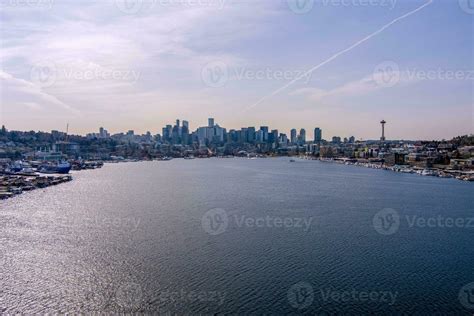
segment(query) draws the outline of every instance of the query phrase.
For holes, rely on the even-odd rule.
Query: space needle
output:
[[[384,125],[385,127],[386,122],[387,121],[383,120],[379,123],[382,125],[382,135],[380,139],[383,143],[385,140],[385,130]]]

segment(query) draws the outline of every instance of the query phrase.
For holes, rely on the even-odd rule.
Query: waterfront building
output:
[[[290,134],[290,141],[292,144],[296,144],[297,142],[297,130],[295,129],[291,129]]]
[[[255,127],[248,127],[247,130],[247,142],[253,144],[251,143],[255,143],[255,136],[256,130],[255,132]]]
[[[300,133],[298,138],[299,140],[299,144],[302,145],[306,143],[306,133],[305,129],[301,128],[303,129],[300,129]]]
[[[208,121],[208,126],[206,127],[199,127],[197,130],[197,135],[198,141],[200,146],[207,146],[208,144],[215,143],[220,143],[224,142],[225,130],[225,129],[220,127],[219,125],[214,123],[214,119],[210,118]]]
[[[282,133],[281,133],[279,137],[279,138],[278,142],[280,146],[286,148],[288,144],[288,139],[286,134]]]
[[[271,130],[271,133],[269,135],[269,143],[274,144],[276,144],[278,141],[278,130],[274,129],[276,130]]]
[[[263,142],[268,142],[268,138],[269,130],[268,126],[261,126],[259,130],[263,132]]]
[[[321,142],[322,140],[322,130],[318,127],[317,126],[314,130],[314,142],[317,143]]]
[[[162,130],[163,141],[165,142],[169,142],[171,140],[172,126],[170,125],[166,125]]]

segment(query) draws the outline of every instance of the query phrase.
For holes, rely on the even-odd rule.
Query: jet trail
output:
[[[304,77],[310,74],[321,67],[347,52],[359,46],[373,37],[379,34],[394,24],[412,15],[433,3],[434,0],[429,0],[428,2],[413,10],[395,19],[382,27],[349,47],[335,54],[328,59],[317,65],[298,77],[294,79],[282,87],[276,90],[270,94],[262,98],[257,102],[250,106],[243,111],[247,111],[255,107],[267,99],[279,93],[287,88]]]

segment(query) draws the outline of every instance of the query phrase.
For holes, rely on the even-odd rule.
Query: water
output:
[[[0,261],[0,313],[126,312],[197,314],[332,314],[401,313],[473,314],[474,306],[464,290],[474,290],[474,250],[472,246],[474,224],[467,221],[474,216],[474,185],[456,180],[417,176],[314,161],[297,160],[294,164],[285,159],[205,159],[109,164],[100,169],[75,173],[73,182],[23,194],[13,199],[0,202]],[[392,219],[398,215],[399,225],[379,226],[380,219]],[[457,225],[446,227],[446,218],[459,221]]]

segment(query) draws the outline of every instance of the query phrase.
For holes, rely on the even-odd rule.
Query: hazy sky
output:
[[[64,130],[68,122],[71,133],[80,134],[96,131],[101,125],[113,133],[133,129],[137,132],[161,132],[162,127],[178,118],[190,121],[191,129],[205,125],[208,117],[214,117],[217,123],[227,128],[267,125],[287,133],[292,128],[306,128],[310,139],[316,126],[323,128],[323,137],[327,139],[334,135],[374,139],[380,136],[379,120],[385,119],[387,137],[393,139],[438,139],[473,133],[474,129],[474,0],[248,0],[244,1],[222,0],[0,0],[1,60],[1,121],[8,129],[29,130]]]

